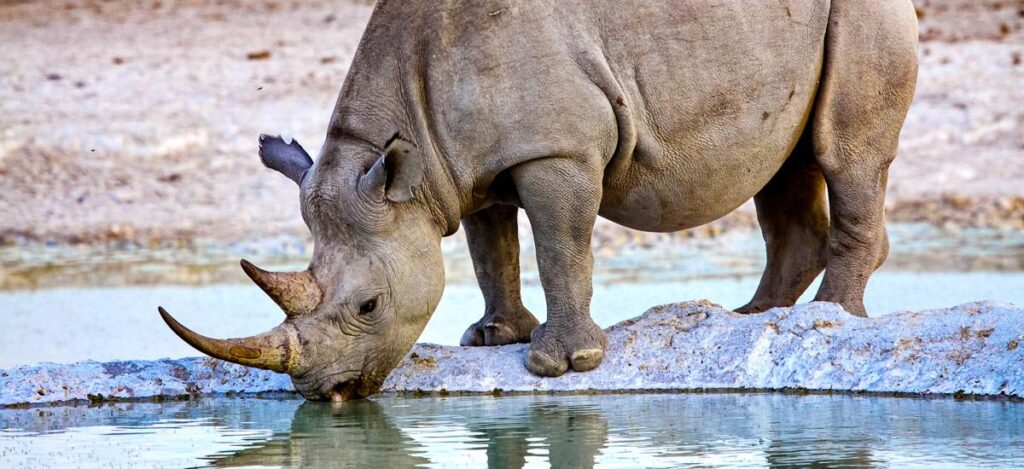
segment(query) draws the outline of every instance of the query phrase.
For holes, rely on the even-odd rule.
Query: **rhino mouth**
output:
[[[341,401],[359,398],[358,391],[362,386],[361,373],[357,370],[346,370],[348,371],[321,373],[305,373],[301,375],[292,375],[292,382],[295,390],[306,399],[318,401]]]
[[[342,402],[354,399],[359,399],[365,397],[361,392],[363,384],[358,378],[354,378],[338,382],[331,387],[329,393],[326,394],[332,402]]]

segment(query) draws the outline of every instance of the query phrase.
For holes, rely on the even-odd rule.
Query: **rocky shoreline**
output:
[[[641,316],[608,328],[609,346],[604,365],[590,373],[570,373],[556,379],[531,376],[521,364],[527,345],[473,348],[418,344],[383,385],[382,393],[419,394],[651,392],[683,392],[774,391],[875,393],[905,395],[1024,399],[1024,308],[997,302],[977,302],[939,310],[897,313],[873,319],[851,317],[835,304],[811,303],[749,316],[737,315],[705,300],[653,307]],[[130,400],[190,399],[204,395],[280,393],[294,392],[287,376],[204,358],[188,358],[175,360],[41,364],[0,371],[0,407]]]

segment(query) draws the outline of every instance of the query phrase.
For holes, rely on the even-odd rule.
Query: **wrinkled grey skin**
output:
[[[285,355],[297,388],[308,398],[345,398],[370,394],[415,342],[440,298],[444,282],[439,241],[463,224],[486,305],[485,315],[463,334],[462,345],[494,345],[531,340],[526,366],[541,377],[594,369],[602,360],[606,337],[588,314],[592,290],[591,230],[598,215],[630,228],[658,232],[683,230],[716,220],[754,196],[767,247],[768,264],[754,298],[738,311],[749,313],[792,304],[822,269],[825,277],[815,299],[840,303],[852,314],[865,315],[862,296],[869,277],[888,253],[883,209],[887,172],[915,86],[917,67],[917,22],[910,0],[690,0],[668,1],[622,0],[398,2],[382,0],[375,9],[339,97],[319,158],[311,167],[288,151],[268,151],[264,160],[301,184],[301,211],[316,243],[310,270],[324,295],[314,311],[289,318],[301,347]],[[516,215],[521,208],[532,221],[548,321],[540,327],[520,299]],[[382,298],[374,313],[359,315],[360,304],[374,294]]]

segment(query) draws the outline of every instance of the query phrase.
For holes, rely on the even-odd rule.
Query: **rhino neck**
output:
[[[407,70],[400,64],[402,54],[389,47],[371,47],[374,41],[370,36],[379,32],[369,27],[357,52],[334,109],[328,131],[328,138],[337,141],[352,139],[364,142],[375,147],[381,147],[396,133],[405,139],[413,141],[420,152],[424,162],[425,176],[420,189],[424,205],[442,237],[450,235],[458,230],[463,208],[468,199],[455,181],[459,180],[443,150],[436,144],[431,127],[425,118],[421,96],[414,70]]]
[[[462,214],[462,191],[459,190],[450,165],[447,158],[442,157],[442,152],[437,148],[430,137],[416,136],[416,144],[420,151],[425,164],[425,176],[422,186],[423,200],[437,227],[441,236],[449,236],[458,230]]]

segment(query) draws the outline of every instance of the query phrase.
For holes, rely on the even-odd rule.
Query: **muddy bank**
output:
[[[199,240],[237,241],[281,236],[304,237],[294,188],[288,180],[263,169],[256,155],[256,136],[262,132],[288,132],[313,150],[317,147],[370,10],[369,2],[76,1],[62,2],[0,2],[0,41],[17,52],[0,64],[0,236],[2,243],[98,244],[124,241],[139,245],[189,244]],[[919,89],[901,138],[901,150],[890,176],[889,218],[898,221],[921,221],[940,225],[1024,228],[1024,111],[1017,103],[1023,102],[1024,5],[1021,1],[919,0],[922,39]],[[702,235],[756,223],[749,204],[734,215],[692,233]]]

